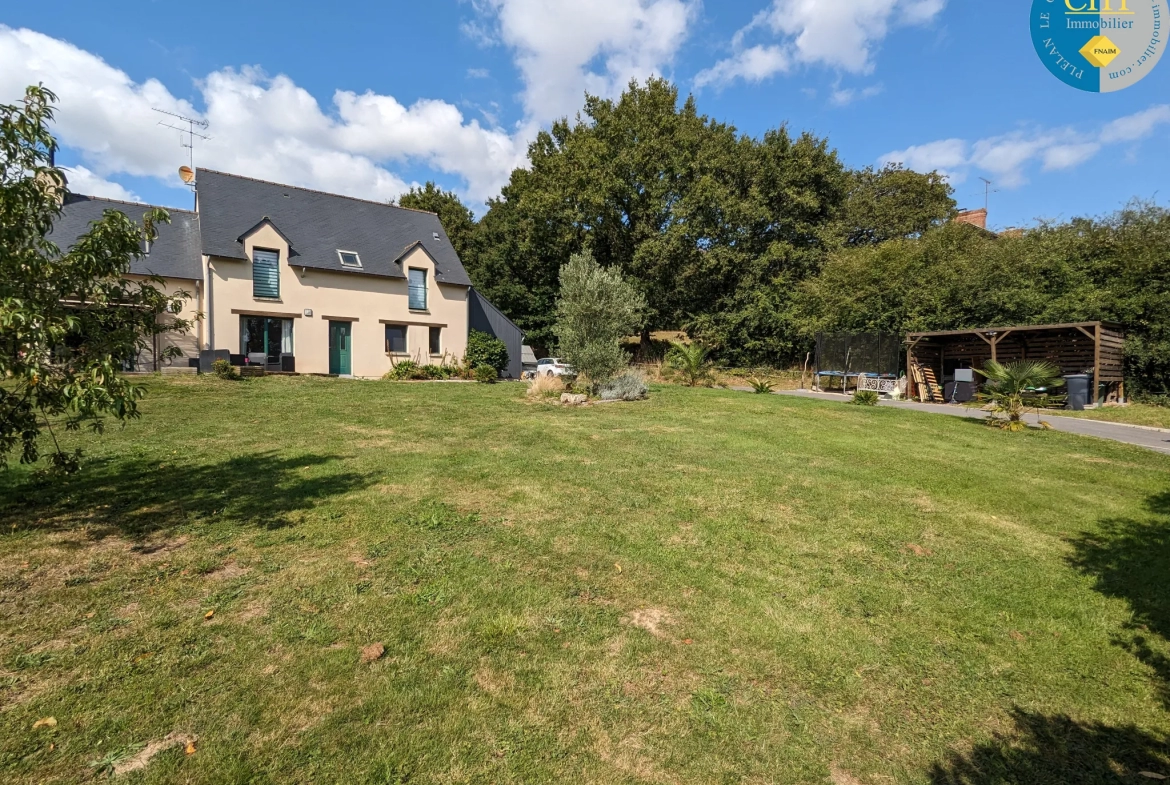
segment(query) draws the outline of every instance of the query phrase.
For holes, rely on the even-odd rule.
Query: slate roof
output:
[[[444,283],[468,286],[472,285],[436,214],[233,175],[200,168],[197,173],[197,195],[203,254],[245,261],[243,237],[267,219],[291,244],[290,265],[355,274],[405,278],[401,259],[419,243],[435,262],[435,280]],[[337,250],[358,252],[363,268],[342,267]]]
[[[164,207],[170,215],[171,223],[157,226],[158,237],[152,245],[149,255],[132,263],[130,273],[195,280],[202,279],[202,266],[200,246],[199,217],[191,212]],[[92,222],[101,219],[104,212],[109,209],[120,211],[136,222],[141,223],[143,214],[152,207],[148,205],[72,194],[68,194],[64,203],[62,213],[56,221],[49,237],[64,253],[88,230]]]

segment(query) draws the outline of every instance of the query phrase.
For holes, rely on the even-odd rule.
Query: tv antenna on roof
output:
[[[985,185],[985,204],[984,209],[985,211],[989,209],[989,199],[991,193],[998,193],[998,189],[992,189],[993,182],[983,177],[978,177]]]
[[[210,140],[212,137],[200,133],[195,130],[197,128],[205,130],[210,126],[208,121],[195,119],[153,107],[153,111],[175,118],[178,122],[187,124],[186,128],[168,121],[158,121],[160,125],[180,132],[180,146],[189,150],[189,170],[194,171],[194,153],[195,139]],[[185,176],[183,182],[192,183]],[[185,133],[187,142],[183,140]]]

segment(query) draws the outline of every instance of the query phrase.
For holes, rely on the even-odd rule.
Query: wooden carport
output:
[[[1124,332],[1119,324],[1095,321],[1073,323],[908,333],[907,338],[907,378],[914,379],[912,367],[916,364],[933,370],[938,380],[943,383],[959,368],[981,368],[989,359],[1005,363],[1022,360],[1047,361],[1059,367],[1062,375],[1087,373],[1093,376],[1093,393],[1095,403],[1124,399],[1123,354]]]

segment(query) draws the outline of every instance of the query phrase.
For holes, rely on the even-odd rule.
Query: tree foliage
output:
[[[400,207],[431,212],[437,215],[457,254],[467,263],[473,262],[478,256],[476,246],[478,234],[473,212],[465,206],[455,193],[441,189],[433,181],[428,181],[423,187],[414,187],[407,193],[402,195],[396,203]]]
[[[853,174],[842,164],[826,140],[807,133],[793,135],[783,126],[755,139],[699,113],[693,97],[681,100],[677,88],[661,78],[632,83],[616,101],[587,95],[582,113],[538,134],[528,151],[528,167],[517,169],[477,226],[477,243],[464,261],[477,288],[521,327],[537,347],[551,347],[559,268],[574,254],[588,251],[602,267],[617,269],[647,300],[643,338],[656,329],[687,329],[727,360],[739,363],[784,362],[802,347],[789,317],[792,288],[818,271],[828,252],[849,242],[912,235],[947,218],[955,208],[948,188],[937,175],[923,175],[894,168]],[[894,195],[900,207],[886,210],[884,200]]]
[[[629,357],[619,344],[622,337],[640,329],[646,312],[646,298],[626,281],[617,270],[602,268],[590,253],[574,255],[560,271],[561,286],[556,308],[554,331],[559,343],[559,352],[573,367],[576,372],[586,377],[595,388],[614,377],[629,362]]]
[[[643,339],[653,330],[684,330],[723,362],[741,366],[786,364],[804,356],[818,330],[901,331],[1107,319],[1127,326],[1126,372],[1134,392],[1170,393],[1170,220],[1165,209],[1138,203],[1112,216],[1043,225],[1018,236],[1000,236],[952,220],[956,211],[951,189],[939,173],[917,173],[897,165],[853,170],[845,166],[825,138],[780,127],[753,138],[701,114],[695,101],[661,78],[633,84],[615,101],[587,95],[582,112],[540,133],[529,148],[527,167],[517,169],[477,224],[455,196],[428,185],[402,202],[441,213],[477,288],[523,329],[537,349],[552,349],[560,267],[576,253],[590,252],[602,268],[616,270],[646,299]]]
[[[1076,219],[1062,224],[1046,224],[1022,234],[996,236],[962,224],[951,224],[926,232],[922,237],[832,253],[819,275],[802,283],[793,308],[794,321],[807,338],[819,331],[865,331],[894,332],[1105,320],[1118,322],[1126,328],[1126,376],[1132,391],[1159,394],[1170,392],[1170,210],[1150,204],[1135,203],[1113,215],[1098,219]]]
[[[188,292],[163,292],[160,279],[127,279],[131,263],[142,255],[143,241],[155,238],[155,225],[169,220],[164,210],[148,210],[141,226],[119,211],[107,211],[71,248],[61,251],[48,238],[67,187],[63,172],[52,164],[56,144],[49,130],[55,96],[44,87],[30,87],[20,105],[0,105],[0,379],[0,465],[6,465],[10,453],[19,447],[21,463],[37,462],[40,454],[39,437],[46,428],[54,441],[53,464],[64,471],[77,468],[79,453],[67,454],[56,444],[55,422],[70,430],[86,425],[100,432],[106,415],[124,422],[139,416],[137,404],[144,390],[120,375],[120,365],[150,345],[154,336],[164,332],[187,330],[190,323],[162,315],[180,310]],[[177,356],[178,350],[172,347],[165,356]]]
[[[952,190],[942,175],[935,172],[924,175],[891,163],[879,171],[869,167],[852,173],[850,188],[845,207],[844,230],[845,244],[852,246],[877,244],[891,240],[917,237],[953,218],[956,213]]]

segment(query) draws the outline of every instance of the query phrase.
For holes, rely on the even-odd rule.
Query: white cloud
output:
[[[904,150],[888,153],[879,159],[879,164],[900,163],[911,169],[924,172],[936,170],[947,176],[952,184],[963,183],[972,172],[981,172],[990,176],[998,187],[1013,188],[1026,184],[1029,167],[1038,163],[1043,171],[1056,171],[1074,168],[1092,160],[1109,144],[1119,141],[1139,141],[1152,135],[1160,124],[1170,124],[1170,104],[1154,106],[1147,110],[1109,122],[1096,132],[1087,134],[1079,133],[1071,128],[1022,130],[970,142],[955,138],[910,147]]]
[[[1113,121],[1106,126],[1102,133],[1102,142],[1109,143],[1123,141],[1135,141],[1146,137],[1153,133],[1158,125],[1170,123],[1170,105],[1156,105],[1147,110]]]
[[[100,177],[84,166],[75,166],[65,168],[69,189],[75,193],[117,200],[132,202],[142,201],[136,194],[119,184]]]
[[[947,0],[773,0],[771,5],[757,14],[748,25],[736,33],[732,40],[733,55],[697,75],[696,86],[727,84],[737,78],[758,82],[777,73],[788,72],[794,64],[821,65],[854,74],[871,74],[874,68],[874,51],[894,26],[928,24],[938,17]],[[779,39],[779,43],[768,47],[755,46],[745,49],[745,41],[757,31],[764,31]],[[745,56],[752,49],[769,49],[775,52],[766,62],[755,55],[756,69],[747,69]]]
[[[1044,171],[1052,171],[1073,168],[1091,159],[1100,151],[1101,146],[1098,142],[1085,143],[1061,144],[1050,147],[1043,152]]]
[[[699,0],[494,0],[476,0],[480,21],[463,26],[466,33],[481,41],[485,40],[485,24],[492,28],[486,37],[511,49],[524,84],[521,98],[528,122],[541,123],[572,114],[580,110],[585,92],[608,97],[618,95],[631,79],[643,80],[662,73],[670,66],[699,10]]]
[[[831,100],[834,105],[839,106],[846,106],[858,100],[863,100],[874,97],[881,94],[884,90],[884,85],[874,85],[862,89],[846,88],[835,88],[831,95]]]
[[[157,108],[210,121],[211,140],[198,142],[197,165],[368,198],[391,199],[410,186],[384,164],[418,163],[465,180],[464,195],[477,202],[496,194],[515,167],[523,164],[527,140],[524,132],[511,133],[466,119],[454,105],[424,98],[407,108],[391,96],[337,90],[330,107],[323,109],[316,99],[286,76],[269,77],[255,68],[217,70],[196,84],[206,108],[203,113],[187,101],[175,97],[156,79],[137,83],[96,56],[70,44],[27,29],[16,30],[0,25],[0,102],[18,100],[27,84],[42,82],[60,96],[54,130],[64,145],[81,153],[85,166],[81,180],[109,190],[108,178],[118,174],[155,177],[174,184],[176,167],[186,161],[174,131],[159,126]]]
[[[485,68],[469,68],[467,71],[468,78],[477,79],[486,79],[490,77],[490,71]]]
[[[694,79],[695,88],[699,89],[712,84],[720,85],[729,83],[738,78],[750,83],[758,83],[778,73],[787,72],[791,66],[791,60],[780,46],[772,45],[768,46],[757,45],[737,52],[733,57],[720,61],[710,68],[699,72]]]
[[[937,171],[944,175],[954,184],[962,182],[966,177],[964,170],[968,163],[969,152],[968,145],[964,140],[953,138],[910,147],[905,150],[888,153],[879,160],[880,165],[900,164],[909,169],[922,172]]]

